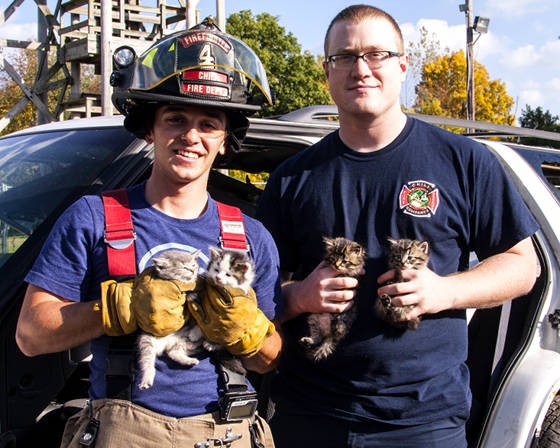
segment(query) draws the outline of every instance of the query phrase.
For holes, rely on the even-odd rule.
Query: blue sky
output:
[[[472,0],[474,15],[490,18],[489,32],[480,36],[475,46],[475,59],[486,67],[492,79],[498,79],[506,83],[507,92],[516,102],[513,111],[518,117],[527,104],[534,108],[539,106],[560,117],[560,0]],[[351,4],[360,2],[337,0],[225,0],[226,16],[233,12],[248,9],[255,14],[267,12],[277,17],[281,26],[296,37],[304,49],[321,55],[324,34],[330,21],[338,11]],[[419,27],[423,26],[436,35],[443,48],[448,47],[453,51],[466,48],[465,14],[458,9],[463,0],[378,0],[374,2],[365,2],[384,9],[395,17],[401,26],[406,41],[417,40]],[[0,36],[22,39],[35,29],[35,3],[31,0],[25,0],[21,10],[0,27]],[[199,0],[197,7],[203,17],[215,13],[215,0]],[[413,84],[411,80],[403,91],[403,102],[410,101]],[[11,2],[0,1],[0,11],[4,10]],[[54,8],[55,1],[47,1],[48,5]],[[150,2],[140,1],[144,5]]]

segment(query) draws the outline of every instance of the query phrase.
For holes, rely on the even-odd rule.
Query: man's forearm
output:
[[[94,306],[96,302],[71,302],[60,299],[37,287],[30,285],[26,294],[20,315],[16,332],[16,340],[20,349],[28,356],[34,356],[49,353],[53,353],[68,349],[89,341],[103,334],[101,312]]]
[[[470,270],[447,277],[448,285],[448,291],[452,293],[452,301],[451,308],[486,308],[499,305],[504,302],[528,293],[534,284],[539,272],[538,260],[530,238],[528,238],[507,251],[488,258]]]
[[[271,335],[266,338],[262,347],[256,354],[248,358],[243,358],[243,364],[247,369],[261,374],[269,372],[276,368],[280,354],[282,343],[280,334],[276,331]],[[279,324],[275,323],[278,329]]]

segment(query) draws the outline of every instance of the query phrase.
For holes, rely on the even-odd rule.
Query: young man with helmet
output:
[[[266,77],[258,57],[241,41],[220,31],[208,20],[199,26],[162,38],[137,59],[132,49],[123,49],[114,55],[117,69],[112,75],[113,103],[125,116],[125,128],[154,145],[154,161],[149,180],[111,197],[86,196],[77,201],[59,218],[26,280],[29,284],[15,334],[20,348],[28,356],[60,351],[91,341],[90,400],[85,408],[68,421],[62,446],[184,446],[274,446],[266,423],[254,413],[254,395],[243,381],[228,385],[239,378],[220,373],[219,363],[206,351],[196,355],[200,363],[187,368],[160,356],[153,387],[140,390],[137,375],[119,370],[118,364],[133,365],[130,350],[124,350],[129,357],[119,361],[119,344],[138,329],[161,337],[177,330],[189,319],[195,319],[206,337],[242,359],[245,368],[263,373],[274,368],[282,343],[273,323],[279,301],[278,255],[271,237],[259,222],[246,216],[233,216],[229,231],[240,235],[256,267],[256,279],[253,285],[257,300],[251,295],[222,293],[205,286],[197,304],[184,300],[191,285],[170,296],[142,274],[130,280],[115,276],[113,252],[122,257],[121,248],[110,245],[107,201],[130,212],[134,235],[133,267],[138,274],[151,264],[152,257],[167,249],[200,250],[199,265],[205,269],[210,246],[219,246],[225,231],[224,207],[209,196],[206,183],[216,155],[238,150],[249,123],[246,117],[271,99]]]

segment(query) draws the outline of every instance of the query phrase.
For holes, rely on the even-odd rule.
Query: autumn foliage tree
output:
[[[409,65],[407,74],[403,89],[403,94],[405,106],[407,110],[415,96],[415,87],[421,77],[424,66],[429,62],[433,62],[442,51],[440,43],[435,33],[429,31],[426,27],[422,26],[419,30],[420,36],[419,40],[412,40],[407,43],[406,54],[408,55]],[[443,52],[449,52],[447,46]]]
[[[20,74],[25,84],[29,87],[33,85],[37,69],[37,57],[35,52],[28,50],[21,50],[12,54],[7,58],[16,71]],[[15,81],[5,72],[0,69],[0,89],[4,92],[0,96],[0,117],[5,117],[8,112],[22,99],[24,95],[21,89]],[[0,136],[17,130],[24,129],[37,123],[37,112],[30,101],[22,111],[17,114],[11,121],[9,125],[0,132]]]
[[[466,58],[464,52],[461,50],[456,52],[444,54],[426,62],[423,67],[419,83],[416,87],[416,100],[413,107],[415,112],[455,118],[466,118]],[[497,124],[514,124],[515,117],[510,112],[514,104],[514,99],[507,94],[505,83],[499,80],[491,80],[488,72],[482,64],[475,62],[474,75],[475,116],[477,120],[485,121]]]

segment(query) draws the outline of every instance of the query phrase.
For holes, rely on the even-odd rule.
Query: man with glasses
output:
[[[272,388],[276,409],[271,425],[278,448],[310,447],[459,448],[466,447],[465,424],[470,409],[469,374],[465,362],[467,355],[466,308],[492,307],[530,291],[537,274],[537,261],[530,237],[538,227],[496,159],[481,144],[406,116],[400,108],[400,91],[408,69],[401,31],[393,18],[379,8],[359,4],[342,10],[332,21],[326,34],[324,67],[332,96],[339,109],[340,128],[312,147],[288,160],[270,177],[257,214],[274,236],[280,253],[281,270],[292,276],[283,285],[284,308],[284,350]],[[347,336],[328,358],[317,361],[308,358],[299,338],[307,334],[305,313],[338,313],[357,306],[357,317]],[[323,263],[323,237],[345,237],[365,245],[367,256],[365,272],[358,280],[343,276]],[[428,268],[403,271],[403,281],[392,283],[395,273],[387,268],[388,238],[427,241],[430,249]],[[376,302],[384,295],[390,296],[390,305],[410,307],[401,322],[422,317],[417,330],[385,323],[374,312]],[[474,251],[483,262],[469,271],[469,251]]]

